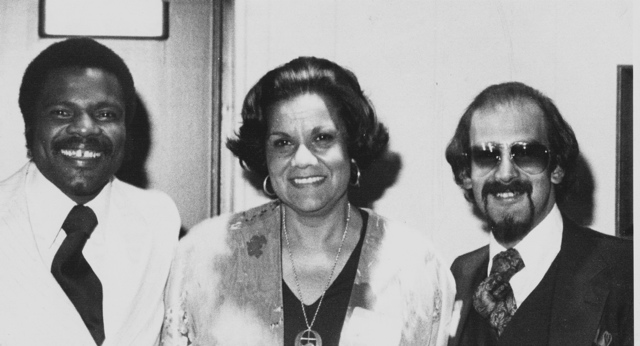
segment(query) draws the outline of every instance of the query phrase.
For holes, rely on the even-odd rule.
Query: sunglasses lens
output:
[[[510,148],[511,159],[513,163],[526,173],[531,174],[538,174],[542,172],[548,167],[550,160],[549,150],[544,145],[536,143],[515,143]],[[470,151],[471,160],[476,170],[482,175],[486,174],[496,167],[501,159],[502,152],[500,147],[489,145],[480,145],[482,146],[472,147]]]
[[[522,170],[530,174],[538,174],[544,171],[548,166],[550,157],[549,152],[545,146],[540,144],[533,143],[531,144],[514,144],[511,148],[511,154],[513,162]]]
[[[499,161],[501,153],[500,149],[496,147],[483,146],[481,147],[475,147],[471,149],[471,158],[473,163],[478,170],[482,172],[487,172],[493,169]]]

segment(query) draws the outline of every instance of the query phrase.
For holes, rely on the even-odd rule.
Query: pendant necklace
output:
[[[347,206],[347,212],[345,229],[343,233],[341,243],[334,261],[328,281],[321,296],[311,323],[309,323],[303,301],[303,299],[298,277],[293,258],[286,228],[286,217],[284,205],[281,205],[281,227],[284,233],[287,250],[291,263],[298,295],[300,298],[301,307],[307,328],[296,335],[295,346],[322,346],[322,340],[318,332],[311,329],[315,321],[325,294],[330,285],[347,233],[350,219],[350,205],[348,201]]]

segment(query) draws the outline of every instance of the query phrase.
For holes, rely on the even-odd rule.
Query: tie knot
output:
[[[501,252],[494,256],[492,265],[491,274],[504,274],[508,276],[507,280],[516,273],[522,269],[525,265],[518,251],[514,247],[509,249]]]
[[[68,234],[74,233],[78,231],[85,232],[88,238],[98,224],[97,218],[95,214],[91,208],[81,205],[75,205],[71,210],[65,220],[62,226],[63,230]]]

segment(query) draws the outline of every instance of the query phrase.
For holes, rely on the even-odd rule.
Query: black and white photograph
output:
[[[634,223],[639,182],[634,178],[635,142],[633,70],[640,47],[637,22],[640,6],[629,0],[0,0],[0,232],[0,346],[56,345],[266,345],[299,346],[634,345]]]

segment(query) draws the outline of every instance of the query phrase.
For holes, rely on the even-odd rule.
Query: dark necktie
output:
[[[494,257],[491,271],[489,276],[481,282],[474,295],[473,300],[473,304],[477,312],[483,317],[487,319],[500,336],[516,311],[517,307],[511,286],[509,282],[512,276],[519,271],[525,266],[523,261],[520,255],[516,249],[512,248],[499,253]]]
[[[82,253],[83,248],[98,223],[95,213],[87,206],[77,205],[71,209],[61,228],[68,234],[56,253],[52,263],[51,272],[58,282],[77,310],[96,343],[100,345],[105,340],[103,317],[103,296],[101,283]]]

